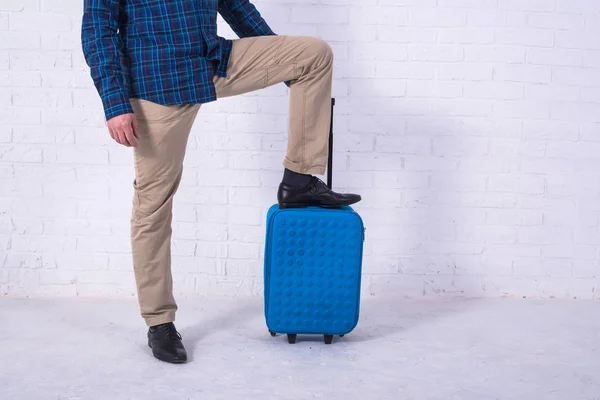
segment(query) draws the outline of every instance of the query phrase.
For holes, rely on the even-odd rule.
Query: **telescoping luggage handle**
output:
[[[328,154],[327,177],[327,185],[331,190],[332,186],[332,175],[333,153],[333,116],[334,112],[335,98],[331,98],[331,109],[330,130],[329,137]]]

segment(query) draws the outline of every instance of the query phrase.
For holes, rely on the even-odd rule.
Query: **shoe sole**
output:
[[[337,209],[354,204],[360,201],[361,200],[357,200],[357,201],[349,203],[338,205],[319,204],[301,203],[279,203],[279,208],[281,209],[300,208],[313,207],[317,207],[329,209]]]
[[[158,356],[153,352],[153,356],[159,360],[165,362],[173,364],[182,364],[187,362],[187,359],[183,360],[178,360],[168,359]],[[151,350],[152,348],[150,341],[148,341],[148,346]]]

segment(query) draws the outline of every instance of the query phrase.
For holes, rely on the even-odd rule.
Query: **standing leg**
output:
[[[322,40],[313,37],[277,36],[264,36],[235,40],[226,77],[215,77],[215,85],[218,97],[227,97],[260,89],[291,80],[290,93],[289,126],[287,152],[282,165],[287,169],[277,197],[281,207],[293,207],[310,205],[337,206],[352,204],[360,200],[358,195],[336,193],[328,189],[324,183],[309,174],[325,174],[327,162],[329,129],[331,118],[331,97],[333,54],[330,46]]]
[[[178,362],[185,358],[185,350],[178,342],[166,340],[175,335],[173,323],[177,307],[173,296],[171,266],[172,209],[174,196],[178,189],[182,176],[184,155],[190,131],[200,105],[181,105],[167,106],[133,98],[131,102],[138,122],[139,132],[138,146],[134,150],[135,171],[134,194],[131,221],[131,239],[135,277],[141,314],[149,328],[149,343],[156,357],[165,361]],[[161,327],[155,332],[157,326]]]

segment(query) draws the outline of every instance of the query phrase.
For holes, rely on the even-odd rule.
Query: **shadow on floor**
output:
[[[368,342],[385,338],[389,336],[403,337],[397,334],[403,331],[408,332],[423,324],[431,324],[438,320],[467,311],[477,303],[477,299],[423,299],[419,300],[399,299],[395,301],[383,298],[363,298],[361,305],[361,313],[357,327],[350,333],[342,338],[334,337],[334,343],[341,342],[353,343]],[[214,310],[186,310],[197,315],[205,315],[199,322],[181,329],[181,333],[184,339],[184,343],[190,355],[194,353],[194,349],[200,342],[209,341],[216,335],[227,335],[234,342],[241,337],[252,340],[263,341],[282,341],[287,342],[285,335],[278,335],[274,339],[270,336],[264,319],[262,299],[258,298],[225,301],[227,304]],[[318,342],[323,343],[324,339],[322,335],[298,335],[297,342]]]
[[[364,342],[381,339],[390,336],[397,336],[399,332],[412,330],[423,324],[430,324],[440,319],[464,312],[477,303],[477,299],[463,299],[459,298],[445,299],[400,299],[394,303],[387,297],[380,297],[376,298],[363,298],[361,306],[361,313],[359,323],[353,332],[342,339],[349,342]]]
[[[229,334],[233,331],[243,329],[251,320],[255,320],[259,318],[262,312],[262,304],[256,299],[238,299],[236,300],[226,299],[221,307],[212,310],[195,308],[197,309],[188,310],[183,314],[182,319],[186,317],[185,314],[193,313],[202,316],[199,321],[192,325],[183,327],[180,331],[183,338],[184,344],[188,350],[188,356],[192,362],[194,351],[198,343],[214,335]]]

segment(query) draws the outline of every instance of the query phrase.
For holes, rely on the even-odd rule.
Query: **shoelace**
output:
[[[320,187],[320,185],[326,185],[318,178],[313,176],[311,182],[311,184],[309,188],[309,193],[314,194],[315,194],[319,191]]]
[[[174,325],[172,324],[168,324],[159,328],[160,330],[164,332],[166,338],[173,341],[182,339],[181,335],[177,331]]]

